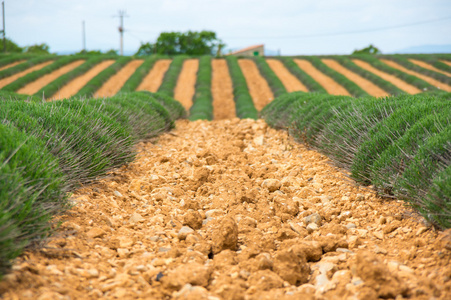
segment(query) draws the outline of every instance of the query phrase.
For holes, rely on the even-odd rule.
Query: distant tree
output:
[[[162,32],[159,36],[155,44],[147,43],[140,46],[136,55],[162,54],[171,55],[178,55],[182,54],[191,55],[195,55],[216,54],[216,52],[225,46],[220,39],[216,38],[216,33],[211,31],[203,31],[199,32],[193,31],[189,31],[184,33],[180,32]]]
[[[93,50],[87,51],[85,50],[81,50],[81,51],[74,54],[78,55],[82,54],[85,55],[102,55],[103,53],[99,50]]]
[[[155,53],[155,45],[150,43],[147,43],[143,44],[143,42],[138,50],[135,54],[135,56],[146,56],[151,55]]]
[[[25,47],[24,50],[25,53],[42,54],[50,54],[49,49],[51,48],[45,43],[41,43],[43,44],[38,44]]]
[[[355,50],[352,54],[379,54],[382,52],[379,49],[370,44],[368,47],[359,50]]]
[[[23,52],[23,48],[19,46],[11,40],[8,38],[5,39],[6,43],[6,52],[11,53],[19,53]],[[2,52],[4,51],[4,47],[3,42],[4,41],[0,40],[0,52]]]
[[[117,56],[118,54],[118,50],[111,49],[107,51],[104,53],[107,55]]]

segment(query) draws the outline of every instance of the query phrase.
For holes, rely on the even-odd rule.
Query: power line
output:
[[[411,23],[392,26],[381,27],[361,30],[357,30],[342,32],[312,34],[295,35],[289,36],[270,36],[264,37],[262,36],[258,37],[254,36],[242,37],[222,37],[225,39],[249,39],[253,38],[266,39],[287,39],[317,37],[324,37],[344,35],[351,34],[364,33],[388,30],[413,26],[424,24],[433,23],[437,22],[451,19],[451,16],[442,18]]]

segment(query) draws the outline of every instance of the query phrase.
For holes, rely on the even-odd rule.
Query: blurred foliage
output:
[[[203,31],[199,32],[195,31],[189,31],[187,32],[162,32],[155,43],[142,43],[135,55],[138,56],[142,56],[154,54],[177,55],[207,55],[214,54],[218,55],[220,53],[220,49],[224,48],[225,44],[221,40],[217,38],[216,33],[211,31]]]
[[[355,50],[352,54],[381,54],[381,51],[376,47],[370,44],[368,47],[359,50]]]

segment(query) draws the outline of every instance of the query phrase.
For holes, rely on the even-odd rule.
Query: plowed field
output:
[[[7,85],[26,75],[30,73],[41,69],[51,64],[52,62],[53,61],[49,61],[34,66],[23,71],[15,74],[9,77],[8,77],[1,79],[0,80],[0,88],[2,88]]]
[[[156,92],[160,86],[163,80],[164,76],[170,65],[171,61],[172,60],[166,59],[161,59],[156,62],[150,72],[146,76],[140,84],[137,89],[138,91],[140,90],[144,90],[152,92]]]
[[[240,59],[238,62],[245,78],[249,89],[249,92],[253,100],[255,108],[259,111],[270,102],[275,98],[267,82],[260,73],[254,61],[247,59]]]
[[[213,108],[213,116],[215,120],[230,119],[236,117],[235,105],[233,91],[233,87],[228,68],[227,63],[225,59],[213,59],[212,62],[212,86]]]
[[[6,65],[2,67],[0,67],[0,71],[13,67],[20,64],[24,62],[24,60],[20,60],[22,61],[17,61]]]
[[[307,60],[295,59],[296,64],[304,71],[325,88],[328,93],[334,95],[350,95],[348,91],[328,76],[324,74],[317,69]]]
[[[422,61],[414,59],[409,59],[409,61],[419,66],[433,71],[438,72],[447,76],[450,76],[451,78],[451,73],[441,70],[435,67],[434,66]]]
[[[421,92],[421,90],[412,85],[411,85],[396,77],[392,75],[379,70],[375,68],[368,63],[357,59],[353,59],[353,62],[360,67],[366,70],[371,72],[385,80],[390,82],[394,85],[398,87],[400,89],[410,94],[416,94]]]
[[[282,82],[288,92],[301,91],[308,92],[308,90],[306,86],[302,83],[292,74],[289,71],[283,64],[281,61],[274,59],[266,59],[267,62],[270,67],[279,78]]]
[[[327,158],[296,143],[284,132],[272,130],[262,121],[232,119],[219,121],[178,121],[176,130],[161,137],[157,144],[143,143],[139,146],[140,154],[135,162],[111,173],[110,177],[76,191],[71,199],[76,206],[60,219],[64,222],[56,235],[42,251],[28,251],[16,261],[12,272],[0,284],[3,299],[272,299],[376,299],[380,298],[449,299],[451,295],[451,232],[439,233],[424,225],[419,217],[398,201],[385,202],[370,191],[358,187],[330,164]]]
[[[174,90],[174,98],[180,102],[184,106],[186,110],[189,110],[192,105],[192,99],[194,95],[195,91],[195,86],[197,77],[197,73],[199,66],[199,61],[196,59],[189,59],[184,61],[182,69],[178,79],[177,84]]]

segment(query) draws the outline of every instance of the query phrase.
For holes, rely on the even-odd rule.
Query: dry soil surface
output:
[[[17,93],[22,94],[33,95],[48,84],[63,75],[71,71],[85,62],[85,60],[78,60],[63,66],[60,68],[50,73],[45,75],[30,83],[26,85],[17,91]]]
[[[309,75],[322,86],[324,87],[329,94],[336,95],[350,95],[348,91],[343,87],[328,76],[324,74],[314,67],[309,61],[305,60],[298,59],[294,59],[295,63],[304,71]]]
[[[233,90],[233,86],[229,72],[228,66],[225,59],[213,59],[211,64],[212,64],[212,83],[211,89],[213,100],[213,116],[215,120],[230,119],[236,116],[235,104],[234,99]]]
[[[89,81],[115,62],[114,60],[105,60],[96,65],[85,73],[75,78],[62,87],[52,98],[52,100],[57,100],[61,99],[68,98],[74,95],[89,82]]]
[[[450,86],[430,77],[419,73],[408,69],[397,63],[393,61],[385,59],[381,59],[379,60],[391,67],[397,69],[401,71],[419,78],[436,87],[448,92],[451,92],[451,86]]]
[[[197,78],[197,73],[199,66],[199,59],[188,59],[184,61],[179,77],[178,76],[177,83],[174,89],[174,98],[180,102],[188,112],[191,107],[193,102],[192,102],[195,91],[196,82]]]
[[[414,94],[421,93],[422,91],[414,86],[409,84],[393,75],[383,72],[372,66],[369,63],[356,59],[351,60],[357,65],[362,68],[370,72],[371,72],[385,80],[388,81],[399,88],[400,89],[410,94]]]
[[[6,65],[2,67],[0,67],[0,71],[13,67],[26,61],[24,60],[20,60],[22,61],[17,61]]]
[[[389,94],[379,87],[370,81],[355,73],[344,67],[336,61],[332,59],[322,59],[322,62],[332,69],[342,74],[355,83],[369,94],[376,97],[383,97],[389,95]]]
[[[450,66],[451,66],[451,61],[441,60],[441,62],[442,62]]]
[[[451,73],[447,72],[437,68],[430,64],[420,60],[413,59],[409,59],[409,61],[421,67],[437,72],[441,73],[447,76],[451,77]]]
[[[94,97],[110,97],[115,95],[121,88],[129,78],[144,61],[145,60],[133,60],[127,64],[114,75],[104,83],[100,89],[94,94]]]
[[[171,61],[170,59],[163,59],[156,61],[150,72],[145,76],[143,80],[138,87],[137,90],[144,90],[152,92],[157,92],[158,89],[162,83],[164,76],[170,65]]]
[[[2,88],[7,85],[24,76],[30,73],[41,69],[53,63],[53,61],[49,61],[42,63],[29,68],[21,72],[15,74],[11,76],[1,79],[0,80],[0,88]]]
[[[274,59],[266,59],[267,62],[270,67],[281,81],[285,87],[288,92],[301,91],[308,92],[308,90],[306,86],[301,82],[286,68],[280,60]]]
[[[75,207],[59,219],[63,222],[56,237],[41,251],[27,252],[16,260],[12,272],[0,284],[4,299],[237,299],[374,299],[380,298],[451,299],[451,232],[438,232],[424,225],[421,219],[397,201],[383,201],[372,192],[358,187],[342,173],[330,165],[327,158],[294,142],[286,133],[272,130],[262,121],[232,119],[217,121],[178,121],[176,130],[161,137],[157,144],[143,143],[138,146],[140,153],[135,162],[111,173],[110,177],[76,191],[71,199]]]
[[[269,103],[275,98],[267,82],[264,78],[260,73],[254,61],[247,59],[241,59],[238,61],[241,69],[245,78],[246,82],[248,86],[249,92],[253,100],[255,108],[259,111],[265,107]]]

